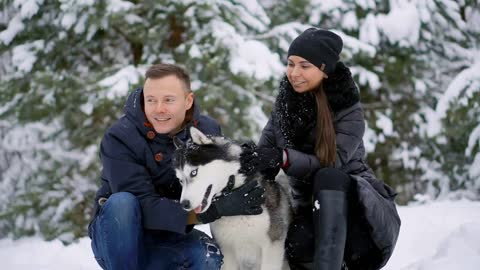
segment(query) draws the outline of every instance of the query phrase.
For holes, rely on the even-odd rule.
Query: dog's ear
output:
[[[177,149],[181,148],[186,144],[177,137],[175,135],[173,138],[173,142],[176,148]]]
[[[198,129],[192,126],[190,129],[190,134],[192,139],[195,144],[202,145],[209,144],[213,144],[213,141]]]

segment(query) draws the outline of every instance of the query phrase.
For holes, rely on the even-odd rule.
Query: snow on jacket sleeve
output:
[[[138,198],[141,205],[143,220],[143,225],[146,229],[165,230],[185,234],[187,218],[188,213],[184,211],[178,201],[165,198],[156,193],[149,174],[145,166],[135,157],[139,157],[135,153],[136,149],[132,149],[135,143],[130,142],[128,143],[111,132],[107,132],[102,141],[101,145],[100,154],[103,166],[102,175],[102,179],[108,181],[112,192],[130,192]]]

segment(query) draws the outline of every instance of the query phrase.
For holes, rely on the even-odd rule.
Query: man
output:
[[[258,214],[262,211],[260,205],[263,201],[261,188],[251,185],[222,196],[204,213],[198,215],[184,211],[179,202],[181,188],[171,163],[175,147],[172,140],[174,136],[184,141],[189,138],[188,127],[194,125],[206,134],[220,135],[221,131],[217,121],[200,114],[190,87],[190,79],[187,73],[180,67],[168,64],[158,64],[147,69],[144,86],[130,94],[125,105],[125,114],[107,130],[101,143],[100,154],[103,167],[101,178],[102,185],[97,192],[95,203],[95,215],[89,227],[89,235],[92,239],[92,249],[96,259],[103,269],[219,269],[222,262],[222,255],[213,240],[205,234],[193,228],[193,224],[200,222],[208,223],[224,216]]]

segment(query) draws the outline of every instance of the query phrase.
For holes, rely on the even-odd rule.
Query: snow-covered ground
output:
[[[478,269],[480,262],[480,202],[463,201],[434,202],[422,205],[415,205],[399,207],[399,212],[402,219],[402,227],[396,249],[390,261],[384,269],[393,270],[435,270]],[[0,268],[12,270],[55,270],[59,269],[82,270],[100,269],[93,258],[90,248],[90,242],[88,238],[83,238],[77,243],[65,247],[58,241],[46,242],[38,238],[27,238],[15,241],[8,239],[0,240]]]
[[[480,263],[480,202],[457,201],[455,202],[436,202],[423,205],[400,207],[398,208],[402,221],[402,226],[396,248],[391,259],[384,269],[393,270],[456,270],[479,269]]]

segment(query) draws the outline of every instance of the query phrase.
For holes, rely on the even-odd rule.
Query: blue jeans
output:
[[[153,269],[157,270],[178,269],[206,270],[215,269],[220,269],[223,257],[217,245],[209,236],[202,232],[194,229],[189,233],[184,235],[172,232],[144,230],[141,223],[141,210],[139,202],[135,196],[126,192],[120,192],[112,195],[100,209],[89,227],[89,235],[92,240],[92,249],[96,260],[103,269],[113,270],[128,269]]]

